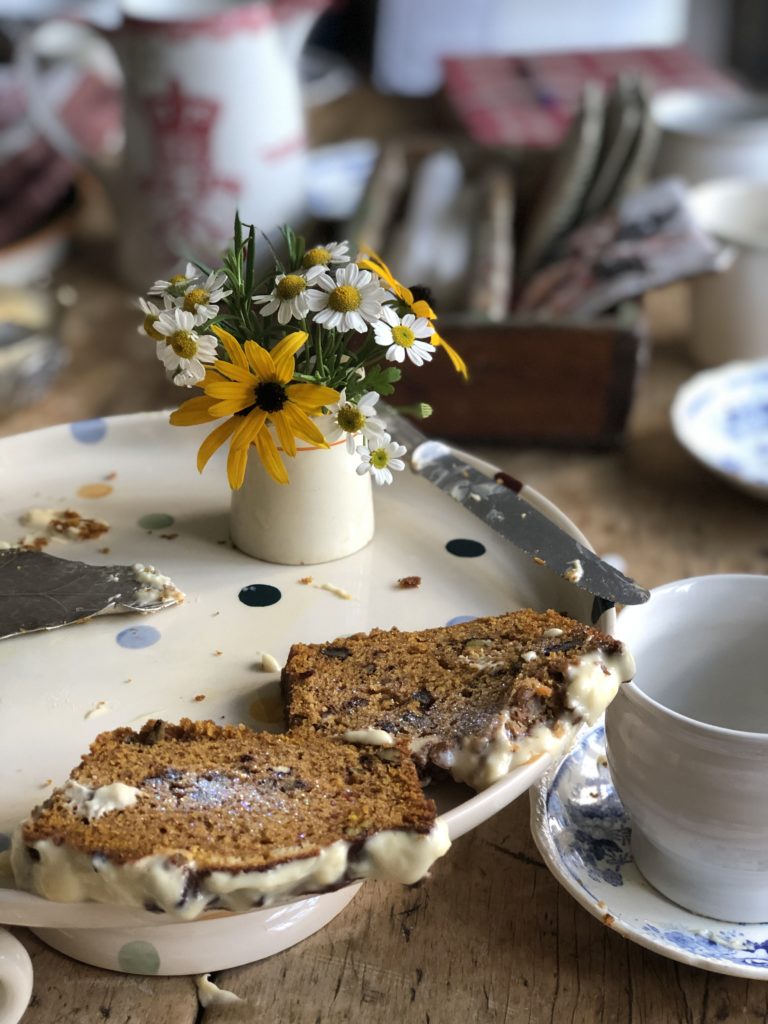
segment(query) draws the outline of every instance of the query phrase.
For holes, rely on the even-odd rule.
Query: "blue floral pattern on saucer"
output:
[[[627,938],[672,959],[717,972],[768,980],[768,924],[731,924],[694,914],[672,903],[646,882],[634,864],[630,848],[631,824],[613,786],[605,754],[605,735],[602,723],[582,735],[563,761],[544,775],[531,792],[531,822],[534,839],[553,875],[590,913]]]
[[[768,359],[735,362],[697,373],[679,388],[671,408],[672,425],[678,440],[701,462],[732,483],[758,497],[768,500]]]

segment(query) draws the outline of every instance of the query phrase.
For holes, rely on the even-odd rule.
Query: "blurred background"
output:
[[[653,0],[629,7],[607,0],[472,0],[273,0],[239,4],[222,0],[0,0],[0,435],[55,422],[168,406],[179,397],[158,372],[153,343],[138,334],[137,296],[193,258],[214,261],[230,237],[234,211],[272,237],[287,222],[316,242],[345,238],[377,249],[403,282],[430,287],[442,330],[470,365],[471,383],[464,385],[443,360],[425,368],[412,395],[405,380],[397,398],[434,402],[433,432],[465,441],[607,450],[624,444],[639,387],[665,418],[678,388],[702,368],[768,358],[763,264],[768,265],[768,101],[759,93],[768,75],[768,7],[757,0]],[[757,450],[768,484],[768,413],[753,416]]]

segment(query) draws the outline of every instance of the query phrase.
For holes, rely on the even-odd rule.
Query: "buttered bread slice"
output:
[[[352,742],[391,746],[405,739],[422,775],[446,774],[477,789],[485,788],[517,766],[545,753],[562,750],[581,722],[593,722],[604,710],[621,684],[634,676],[634,661],[620,642],[592,627],[554,612],[525,610],[422,631],[377,630],[352,635],[321,644],[294,644],[281,676],[289,727],[310,727],[319,735],[343,737]]]
[[[290,735],[275,735],[185,719],[177,726],[154,720],[137,732],[125,727],[99,736],[72,775],[17,831],[12,846],[12,865],[18,887],[57,901],[93,900],[131,905],[190,919],[210,907],[240,911],[285,901],[300,895],[329,891],[360,878],[381,878],[411,884],[423,877],[450,845],[445,824],[436,818],[434,804],[425,798],[407,749],[367,749],[305,731]]]

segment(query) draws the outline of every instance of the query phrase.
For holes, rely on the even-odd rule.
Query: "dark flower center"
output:
[[[421,301],[426,301],[433,309],[435,308],[431,290],[430,288],[424,285],[414,284],[410,289],[414,302]]]
[[[265,381],[258,384],[255,389],[255,405],[259,408],[268,413],[273,413],[282,410],[288,399],[286,391],[283,385],[276,381]]]

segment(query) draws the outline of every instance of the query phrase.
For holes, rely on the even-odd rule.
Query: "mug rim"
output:
[[[681,89],[664,89],[653,97],[651,103],[651,115],[654,122],[661,131],[676,138],[691,139],[706,143],[722,141],[760,142],[768,129],[768,95],[760,93],[729,93],[703,89]],[[680,115],[676,108],[688,102],[694,109],[694,114],[709,116],[724,111],[741,111],[754,112],[755,116],[750,120],[729,122],[724,118],[717,119],[708,126],[684,123],[692,115]]]
[[[768,732],[758,732],[729,728],[708,723],[673,710],[652,697],[639,687],[633,679],[621,686],[620,692],[624,692],[634,702],[644,706],[658,717],[676,722],[694,732],[724,739],[738,739],[755,745],[768,746]],[[632,606],[623,610],[617,619],[616,637],[626,643],[621,627],[623,616],[629,612],[631,618],[642,615],[655,596],[675,589],[684,584],[696,584],[717,581],[742,582],[747,581],[762,580],[764,585],[768,590],[768,576],[756,573],[713,573],[670,581],[650,590],[650,601],[645,605]]]

